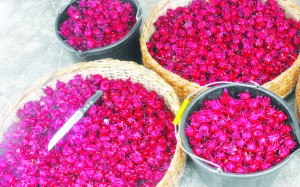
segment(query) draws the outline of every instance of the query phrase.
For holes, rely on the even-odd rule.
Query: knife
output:
[[[85,103],[83,107],[78,109],[68,120],[56,133],[51,139],[48,145],[48,151],[50,151],[64,136],[73,126],[73,125],[79,121],[94,103],[101,97],[103,93],[101,90],[97,90],[95,94],[90,97]]]

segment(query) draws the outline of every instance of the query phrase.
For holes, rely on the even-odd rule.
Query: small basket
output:
[[[146,67],[155,71],[167,81],[175,90],[177,94],[182,100],[188,96],[188,95],[201,87],[200,85],[194,82],[189,81],[172,72],[167,70],[158,63],[150,54],[147,48],[146,44],[150,39],[152,35],[155,31],[154,22],[162,15],[166,14],[167,9],[174,9],[180,6],[188,6],[192,0],[163,0],[158,3],[146,21],[142,29],[142,35],[140,40],[142,55],[143,62]],[[300,61],[299,55],[298,57],[292,66],[274,79],[261,86],[273,92],[284,99],[288,94],[292,92],[296,84],[297,79],[299,75]],[[285,11],[287,16],[295,19],[300,21],[300,9],[293,0],[277,0],[277,2]]]
[[[122,61],[110,59],[104,59],[97,61],[74,64],[40,79],[30,86],[14,101],[6,107],[2,113],[0,113],[0,141],[2,141],[3,135],[6,130],[13,122],[17,121],[16,110],[22,107],[26,102],[39,99],[44,94],[41,88],[48,86],[55,88],[56,82],[58,80],[66,82],[72,78],[77,74],[81,74],[83,76],[87,76],[91,74],[99,74],[109,79],[121,79],[125,80],[129,78],[133,82],[140,82],[146,89],[156,91],[158,95],[162,96],[166,105],[175,115],[179,109],[180,105],[179,100],[172,87],[165,82],[161,77],[154,72],[144,67],[133,62]],[[178,182],[182,175],[185,167],[186,156],[178,144],[176,150],[169,167],[162,180],[158,184],[157,186],[178,186]]]

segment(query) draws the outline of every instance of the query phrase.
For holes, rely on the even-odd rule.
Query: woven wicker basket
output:
[[[133,62],[120,61],[109,59],[105,59],[99,61],[80,63],[72,65],[54,73],[49,76],[45,76],[29,87],[12,103],[8,106],[5,109],[0,115],[0,141],[2,141],[3,134],[7,128],[14,122],[17,121],[16,114],[16,109],[23,107],[24,104],[29,101],[36,100],[44,95],[41,88],[45,87],[46,85],[55,88],[56,82],[58,79],[63,82],[66,82],[78,74],[85,76],[92,74],[99,74],[110,79],[126,79],[131,78],[131,81],[140,83],[149,90],[153,90],[162,96],[168,108],[175,114],[176,114],[180,106],[179,100],[172,87],[165,82],[161,77],[154,72],[144,67]],[[186,156],[178,144],[175,153],[168,170],[163,178],[157,186],[178,186],[178,182],[182,175],[185,167]]]
[[[295,97],[295,111],[299,121],[300,121],[300,80],[299,78],[296,86]]]
[[[193,0],[163,0],[156,5],[151,14],[145,22],[142,31],[142,35],[140,39],[141,48],[142,52],[142,57],[144,65],[148,68],[153,70],[162,76],[175,90],[178,96],[182,99],[186,98],[189,94],[200,88],[199,84],[189,81],[167,70],[163,67],[155,60],[152,57],[148,51],[146,44],[150,39],[152,35],[155,31],[154,22],[162,15],[166,14],[167,9],[173,9],[180,6],[187,6]],[[284,98],[293,90],[297,80],[299,74],[300,62],[300,57],[298,57],[292,66],[270,82],[265,83],[262,87],[270,90],[278,95],[283,98]],[[277,0],[278,4],[285,10],[287,16],[295,19],[300,21],[300,8],[296,5],[294,0]]]

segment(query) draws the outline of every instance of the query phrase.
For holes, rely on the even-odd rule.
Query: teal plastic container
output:
[[[296,116],[289,108],[286,102],[279,97],[273,93],[259,86],[250,85],[246,84],[233,83],[231,84],[226,84],[210,88],[199,95],[189,104],[182,116],[179,126],[183,149],[185,149],[185,152],[191,157],[202,180],[208,187],[267,187],[271,185],[279,173],[282,167],[286,165],[295,155],[299,150],[300,137],[299,126]],[[187,137],[185,134],[186,121],[188,120],[191,114],[195,111],[199,110],[205,100],[209,100],[219,98],[222,94],[226,87],[231,96],[237,97],[239,93],[247,91],[251,94],[252,97],[260,95],[263,96],[267,96],[271,98],[271,104],[277,108],[283,111],[288,117],[286,123],[292,127],[292,132],[294,140],[297,141],[297,147],[288,157],[278,164],[266,170],[258,172],[247,174],[238,174],[225,172],[221,172],[218,170],[210,166],[201,160],[195,155],[190,147]]]

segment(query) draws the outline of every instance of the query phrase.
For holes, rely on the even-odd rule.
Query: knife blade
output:
[[[97,90],[95,94],[90,97],[85,103],[83,107],[78,109],[67,121],[55,134],[51,139],[49,143],[48,144],[48,151],[50,151],[65,135],[73,126],[76,123],[80,120],[94,103],[101,97],[103,93],[101,90]]]

